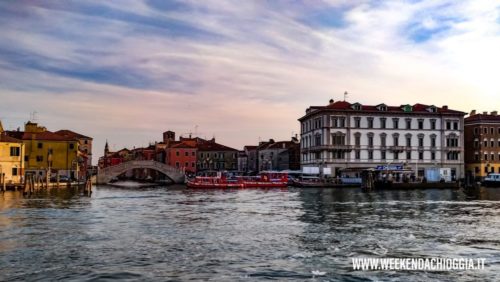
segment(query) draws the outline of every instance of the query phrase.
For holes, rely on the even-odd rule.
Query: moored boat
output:
[[[500,187],[500,173],[490,173],[484,180],[482,183],[483,186],[492,187]]]
[[[225,188],[229,189],[244,188],[280,188],[287,187],[288,182],[287,173],[269,172],[264,172],[257,176],[241,176],[233,178],[230,178],[225,174],[219,172],[214,176],[198,176],[193,179],[187,181],[187,186],[191,188]]]

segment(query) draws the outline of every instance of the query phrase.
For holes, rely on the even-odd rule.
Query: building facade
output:
[[[466,172],[475,177],[483,178],[490,173],[500,173],[500,117],[496,111],[490,113],[486,112],[481,113],[477,113],[473,110],[465,120],[464,132],[465,136],[465,160]]]
[[[5,183],[21,183],[24,173],[24,162],[25,148],[22,140],[16,139],[6,135],[0,121],[0,175],[4,175]]]
[[[271,139],[267,142],[263,142],[257,147],[258,161],[258,171],[271,170],[296,170],[300,169],[300,144],[297,138],[295,137],[290,141],[275,141]]]
[[[420,104],[411,105],[391,106],[381,104],[372,106],[332,100],[325,106],[312,106],[307,109],[305,115],[299,119],[301,126],[301,167],[310,168],[326,175],[338,176],[344,168],[374,168],[381,165],[402,165],[413,170],[416,176],[424,177],[427,169],[445,168],[450,170],[452,179],[464,177],[464,138],[463,129],[465,113],[449,109],[447,106],[439,107]]]
[[[40,126],[36,123],[30,122],[25,123],[25,131],[6,131],[6,134],[14,138],[22,140],[25,148],[24,160],[25,168],[25,172],[30,173],[34,173],[45,177],[49,168],[52,173],[57,172],[61,175],[64,175],[75,179],[79,176],[80,166],[86,165],[79,156],[79,143],[77,139],[70,137],[66,137],[47,130],[45,127]]]

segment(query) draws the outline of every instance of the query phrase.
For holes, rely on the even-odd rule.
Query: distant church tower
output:
[[[104,150],[104,156],[107,156],[109,153],[109,149],[108,140],[106,140],[106,142]]]

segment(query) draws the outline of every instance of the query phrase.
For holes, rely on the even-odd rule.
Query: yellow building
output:
[[[59,135],[49,131],[44,127],[38,126],[37,123],[29,122],[25,124],[25,131],[8,131],[7,134],[11,137],[22,140],[25,148],[24,158],[25,166],[25,171],[35,173],[39,175],[45,176],[49,167],[53,173],[57,171],[60,175],[64,175],[73,178],[78,177],[79,164],[78,149],[79,144],[77,139]]]
[[[24,172],[24,145],[22,141],[11,137],[6,135],[0,121],[0,174],[4,174],[6,183],[21,183]]]

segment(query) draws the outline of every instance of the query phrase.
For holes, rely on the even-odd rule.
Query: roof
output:
[[[0,134],[0,142],[18,143],[22,143],[22,140],[17,139],[10,136],[4,134]]]
[[[183,142],[176,144],[170,147],[173,148],[185,148],[196,149],[196,145],[194,144],[193,144],[186,142]]]
[[[427,105],[418,103],[413,105],[409,105],[389,106],[383,103],[376,105],[365,105],[358,103],[350,103],[346,101],[338,101],[329,104],[325,106],[313,106],[309,107],[306,111],[306,115],[298,120],[300,120],[318,111],[331,110],[359,113],[367,112],[368,113],[387,113],[416,114],[444,114],[465,115],[466,113],[456,110],[449,109],[448,106],[437,107],[433,105]],[[406,111],[407,107],[411,109],[410,111]],[[435,112],[432,112],[431,109],[435,109]],[[355,106],[359,106],[358,110]]]
[[[199,151],[239,151],[233,148],[213,142],[204,142],[199,144],[198,143],[197,147]]]
[[[499,115],[483,114],[474,114],[464,119],[465,123],[481,122],[490,123],[500,123],[500,117]]]
[[[66,130],[61,130],[54,132],[56,134],[67,137],[71,138],[84,139],[91,139],[93,138],[77,133],[70,130],[68,130],[64,129]]]
[[[271,143],[269,142],[260,146],[259,145],[259,150],[274,149],[288,149],[294,146],[298,146],[298,144],[294,142],[290,141],[277,141],[279,142],[275,142]]]
[[[77,141],[77,139],[73,137],[68,137],[57,134],[54,133],[50,131],[38,132],[35,133],[19,131],[6,131],[6,134],[10,136],[11,137],[22,140],[33,140],[54,141]]]

